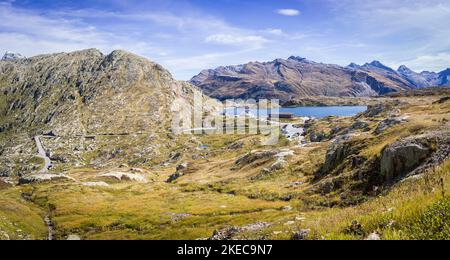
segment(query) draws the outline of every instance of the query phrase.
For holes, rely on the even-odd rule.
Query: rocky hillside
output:
[[[137,133],[151,131],[156,125],[168,127],[171,119],[171,110],[170,106],[177,97],[182,97],[197,90],[188,84],[175,81],[169,73],[160,66],[145,59],[123,51],[115,51],[106,56],[97,50],[92,49],[71,53],[39,56],[28,59],[7,59],[0,62],[0,98],[1,102],[0,113],[1,117],[0,129],[26,129],[33,128],[68,135]]]
[[[198,75],[192,78],[191,83],[201,88],[204,92],[212,97],[220,99],[243,98],[243,99],[252,98],[258,99],[265,98],[279,98],[283,103],[301,98],[313,96],[348,97],[369,96],[376,96],[392,92],[430,86],[448,85],[448,72],[434,73],[428,72],[416,73],[403,66],[397,71],[384,65],[379,60],[361,66],[353,63],[346,67],[313,62],[304,58],[296,57],[291,57],[287,59],[278,59],[271,62],[253,62],[243,65],[223,67],[203,71]]]
[[[62,140],[49,139],[43,141],[48,153],[52,151],[58,154],[53,156],[60,161],[71,161],[79,166],[90,162],[90,156],[105,161],[118,157],[127,162],[126,150],[131,147],[142,147],[138,150],[128,150],[133,159],[151,160],[151,154],[160,154],[160,145],[169,146],[168,136],[171,132],[172,114],[179,115],[182,111],[172,112],[174,101],[183,103],[178,107],[188,110],[192,105],[194,92],[198,92],[197,88],[187,83],[174,80],[169,72],[159,65],[125,51],[115,51],[108,55],[104,55],[98,50],[90,49],[71,53],[64,53],[25,58],[19,55],[6,55],[0,63],[0,133],[3,141],[0,152],[1,157],[6,160],[11,167],[11,159],[18,151],[17,145],[22,145],[21,151],[25,154],[33,155],[35,146],[31,140],[37,135],[49,135],[65,139]],[[99,141],[100,136],[121,136],[121,141],[128,137],[137,135],[145,139],[136,144],[132,144],[133,138],[123,143],[119,141]]]

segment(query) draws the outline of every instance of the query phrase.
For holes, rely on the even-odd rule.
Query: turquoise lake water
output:
[[[367,106],[329,106],[327,107],[298,107],[280,108],[278,112],[281,113],[291,113],[295,115],[295,116],[304,117],[323,118],[329,116],[334,116],[345,117],[354,116],[358,114],[367,110]],[[244,115],[247,109],[243,108],[230,108],[226,110],[226,115]],[[255,116],[259,114],[259,115],[263,117],[267,116],[271,112],[265,109],[248,109],[248,113]],[[272,111],[275,113],[277,111]]]

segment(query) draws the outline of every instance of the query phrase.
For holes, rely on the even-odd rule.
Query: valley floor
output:
[[[450,239],[450,178],[449,141],[450,102],[438,96],[379,98],[380,107],[372,106],[367,112],[352,118],[325,118],[304,123],[306,144],[284,138],[274,146],[261,146],[262,135],[216,135],[194,136],[197,142],[187,142],[172,150],[170,160],[152,165],[123,165],[119,167],[99,167],[80,166],[69,169],[56,165],[45,178],[21,178],[22,185],[13,185],[14,178],[2,178],[0,182],[0,239],[45,239],[50,237],[54,239],[300,239]],[[395,152],[408,154],[410,147],[428,151],[426,156],[401,161]],[[390,170],[389,162],[392,158],[395,169]]]

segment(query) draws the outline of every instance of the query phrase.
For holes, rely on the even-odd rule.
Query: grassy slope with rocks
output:
[[[85,239],[200,239],[209,237],[223,239],[364,239],[370,236],[385,239],[448,239],[450,168],[447,143],[450,115],[450,101],[442,95],[378,98],[368,111],[352,118],[327,118],[305,122],[305,145],[283,138],[274,146],[261,146],[261,140],[267,138],[264,134],[244,135],[199,135],[171,136],[166,133],[152,137],[151,133],[136,135],[59,136],[55,138],[43,138],[44,146],[52,149],[52,158],[65,157],[49,173],[62,174],[67,177],[21,185],[14,185],[16,178],[3,176],[0,180],[0,239],[46,239],[48,231],[44,219],[48,216],[54,225],[56,239],[64,239],[73,234]],[[23,173],[38,169],[41,162],[36,159],[31,137],[34,133],[8,130],[2,133],[1,155],[10,166]],[[410,162],[411,167],[395,168],[391,179],[381,174],[384,151],[392,149],[392,160],[417,148],[427,150],[426,157]],[[156,142],[165,147],[163,152],[138,154]],[[403,150],[397,147],[405,142],[409,145]],[[176,172],[177,178],[167,182]],[[293,123],[302,124],[296,118]]]
[[[376,234],[382,239],[437,239],[448,238],[448,192],[450,185],[450,162],[447,158],[441,165],[433,165],[420,175],[389,182],[383,182],[375,189],[367,190],[365,179],[351,178],[351,164],[345,164],[340,170],[316,177],[326,160],[326,154],[333,139],[351,131],[358,147],[355,151],[369,161],[380,156],[385,147],[403,138],[448,128],[449,103],[434,103],[441,97],[424,97],[422,98],[401,98],[397,102],[388,98],[382,101],[390,108],[375,116],[366,117],[323,119],[312,122],[310,128],[326,131],[338,125],[341,130],[329,135],[326,140],[300,147],[296,143],[285,140],[272,147],[260,146],[260,135],[195,136],[197,143],[181,145],[172,152],[182,154],[175,162],[142,169],[123,168],[109,169],[75,169],[66,173],[76,181],[59,181],[5,188],[1,192],[3,205],[9,205],[14,197],[16,213],[35,212],[34,219],[14,219],[14,223],[23,227],[30,238],[44,238],[46,234],[42,217],[48,213],[55,224],[57,239],[64,239],[73,233],[85,239],[165,239],[182,238],[191,239],[206,238],[212,235],[214,231],[233,226],[242,228],[235,233],[225,229],[230,238],[259,239],[291,239],[301,230],[309,230],[305,239],[365,239],[371,234]],[[247,156],[244,165],[235,166],[238,160],[244,156],[263,151],[279,151],[283,149],[294,150],[294,156],[286,157],[288,165],[267,175],[261,175],[262,171],[276,161],[268,152],[266,156]],[[111,170],[142,174],[149,181],[145,183],[105,179],[98,176]],[[409,120],[389,128],[380,135],[373,134],[379,123],[389,116],[401,117],[409,114]],[[344,175],[343,185],[334,190],[321,190],[322,184]],[[172,183],[165,182],[183,161],[187,165],[181,177]],[[366,120],[369,128],[352,130],[352,121]],[[108,183],[106,187],[82,185],[86,183],[101,181]],[[12,212],[3,209],[2,213],[11,216]],[[19,193],[28,200],[20,199]]]

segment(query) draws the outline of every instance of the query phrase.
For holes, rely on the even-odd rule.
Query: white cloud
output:
[[[277,36],[283,36],[285,34],[283,30],[282,29],[278,29],[271,28],[264,30],[261,32]]]
[[[276,11],[278,14],[286,16],[296,16],[300,15],[300,11],[295,9],[280,9]]]
[[[8,51],[19,52],[28,57],[40,54],[62,52],[68,52],[76,50],[92,48],[97,48],[106,53],[116,49],[125,49],[142,55],[147,54],[163,53],[165,51],[154,46],[148,42],[129,38],[129,35],[122,35],[100,30],[89,24],[84,23],[78,19],[69,19],[62,17],[54,17],[50,18],[37,13],[13,7],[7,3],[0,3],[0,17],[2,17],[2,23],[0,23],[0,51]]]
[[[234,34],[236,35],[228,34],[215,34],[208,36],[205,40],[205,42],[210,43],[216,43],[228,45],[235,45],[239,46],[246,45],[255,47],[259,47],[263,45],[264,43],[268,42],[268,40],[261,36],[255,35],[240,35]]]
[[[408,66],[412,69],[417,71],[421,71],[425,69],[431,71],[439,72],[445,68],[448,68],[450,64],[450,53],[448,52],[443,52],[435,55],[427,55],[419,56],[414,59],[406,61],[402,63],[396,64],[399,65],[408,64]]]
[[[344,27],[348,29],[352,36],[363,42],[371,42],[372,48],[368,49],[367,56],[376,57],[386,63],[401,65],[405,65],[419,71],[424,70],[438,71],[450,66],[450,61],[448,57],[450,42],[450,2],[446,0],[398,0],[394,1],[388,0],[373,1],[369,0],[327,0],[333,10],[342,31]]]

